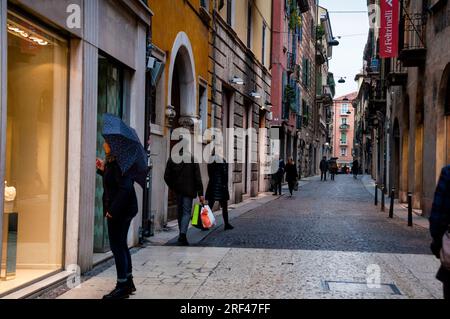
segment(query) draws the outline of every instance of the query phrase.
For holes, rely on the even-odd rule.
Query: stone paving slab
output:
[[[293,299],[315,299],[319,298],[330,299],[371,299],[442,298],[441,285],[434,279],[435,271],[440,263],[431,256],[422,255],[296,250],[282,250],[260,249],[177,247],[169,252],[168,247],[148,247],[133,255],[148,261],[146,269],[134,270],[138,290],[132,299],[201,299],[205,298],[248,299],[272,298]],[[73,289],[60,297],[64,299],[84,299],[99,298],[111,290],[115,283],[115,272],[113,266],[102,274],[83,283],[79,289]],[[368,267],[375,266],[380,268],[380,283],[385,284],[379,288],[365,290],[360,288],[367,285]],[[384,285],[394,285],[402,294],[396,295]],[[345,289],[332,289],[340,283]]]

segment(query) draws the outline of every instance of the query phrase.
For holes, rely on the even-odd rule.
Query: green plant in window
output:
[[[325,30],[323,26],[322,25],[318,25],[316,28],[316,38],[319,40],[321,40],[325,34]]]
[[[285,90],[285,102],[289,104],[292,104],[295,100],[296,95],[295,90],[291,85],[286,85]]]
[[[299,9],[295,0],[289,0],[289,6],[290,10],[289,19],[289,28],[292,30],[296,30],[296,29],[301,27],[302,25],[302,17]]]

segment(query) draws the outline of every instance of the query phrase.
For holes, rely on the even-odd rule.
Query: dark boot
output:
[[[232,230],[235,228],[231,225],[232,224],[226,223],[224,228],[225,232],[227,230]]]
[[[180,234],[179,238],[178,239],[178,245],[181,246],[189,246],[189,243],[188,243],[186,234]]]
[[[127,281],[127,286],[129,290],[130,294],[134,294],[136,292],[136,288],[133,281],[133,276],[130,276]]]
[[[127,282],[123,283],[117,283],[116,288],[111,292],[103,297],[103,299],[116,300],[121,299],[125,299],[129,298],[130,294],[130,291],[128,285],[127,287]]]

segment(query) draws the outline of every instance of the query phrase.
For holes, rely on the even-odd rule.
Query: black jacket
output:
[[[185,163],[183,162],[179,164],[174,163],[172,159],[169,159],[166,168],[165,172],[164,179],[169,188],[174,191],[178,195],[180,195],[192,198],[196,198],[198,196],[202,196],[204,195],[202,179],[201,178],[200,168],[198,163],[194,163],[192,158],[191,163]]]
[[[450,227],[450,166],[443,167],[435,193],[430,219],[430,232],[434,242],[431,245],[432,252],[439,258],[440,251],[442,247],[442,239],[445,233]],[[442,267],[441,267],[436,278],[444,282],[450,282],[450,271]]]
[[[103,178],[103,186],[104,190],[103,197],[103,206],[104,214],[109,213],[113,219],[132,219],[138,214],[138,204],[134,186],[134,182],[129,176],[123,176],[117,161],[106,162],[104,171],[97,171]]]
[[[321,159],[320,166],[320,170],[323,172],[328,171],[328,161],[323,159],[322,161]]]
[[[228,187],[228,165],[224,160],[224,163],[218,163],[214,162],[208,165],[208,174],[209,180],[205,198],[208,202],[229,200],[230,198]]]
[[[298,178],[298,174],[296,166],[293,164],[289,164],[289,162],[286,166],[286,181],[289,182],[296,182]]]

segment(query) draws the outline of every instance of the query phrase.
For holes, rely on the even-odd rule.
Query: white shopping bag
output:
[[[211,209],[208,205],[206,205],[202,207],[201,217],[202,223],[204,228],[209,229],[216,225],[216,222],[215,217]]]

